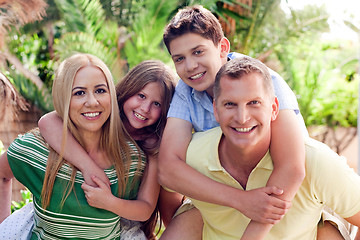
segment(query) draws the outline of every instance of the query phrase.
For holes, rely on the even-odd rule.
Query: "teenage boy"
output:
[[[224,37],[220,23],[212,13],[201,6],[194,6],[182,9],[174,16],[166,28],[164,34],[164,41],[171,56],[180,79],[171,104],[159,154],[159,183],[175,191],[198,200],[231,207],[238,210],[253,220],[270,225],[275,223],[281,219],[304,177],[305,170],[304,163],[305,159],[303,135],[307,135],[306,129],[298,108],[296,97],[282,78],[276,73],[270,70],[276,93],[280,103],[280,112],[277,120],[272,123],[271,132],[271,144],[270,151],[274,160],[274,171],[266,186],[277,186],[244,191],[214,181],[196,171],[185,163],[185,157],[187,148],[192,136],[192,131],[204,131],[219,126],[213,114],[213,87],[217,70],[230,59],[241,56],[241,54],[229,53],[230,47],[229,41]],[[169,238],[186,239],[180,234],[189,233],[194,230],[194,235],[201,232],[201,215],[197,210],[193,209],[178,216],[170,222],[174,225],[168,227],[178,229],[175,235]],[[253,128],[240,128],[238,132],[252,132]],[[187,220],[179,220],[183,217]]]
[[[279,104],[275,95],[270,75],[265,65],[259,61],[249,57],[242,57],[228,62],[221,68],[216,77],[214,91],[214,115],[220,126],[209,131],[195,134],[188,148],[186,162],[195,169],[208,177],[232,187],[247,190],[265,186],[268,179],[273,170],[272,157],[269,151],[271,136],[271,125],[276,119],[279,109]],[[360,226],[360,178],[338,155],[325,145],[307,137],[305,141],[306,161],[306,176],[292,202],[292,207],[280,222],[274,226],[265,239],[316,239],[318,223],[325,204],[354,225]],[[262,239],[266,236],[260,236],[256,229],[246,228],[250,219],[238,211],[232,208],[204,202],[193,199],[193,203],[200,211],[204,220],[203,239],[209,240],[214,239],[228,240],[243,239]],[[252,132],[240,132],[235,129],[253,128]],[[242,235],[246,230],[246,237]]]

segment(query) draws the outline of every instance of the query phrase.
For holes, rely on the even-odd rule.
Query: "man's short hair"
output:
[[[200,5],[194,5],[180,9],[165,28],[164,32],[163,37],[164,42],[170,54],[171,54],[169,46],[171,41],[178,37],[188,33],[193,33],[198,34],[206,39],[212,40],[216,47],[224,36],[223,30],[219,21],[211,12]]]
[[[243,56],[236,58],[229,61],[221,67],[217,74],[215,79],[214,90],[214,97],[215,101],[219,96],[221,91],[220,84],[221,79],[226,76],[232,79],[239,79],[243,76],[253,73],[258,73],[262,75],[263,79],[263,85],[266,91],[271,97],[275,96],[273,84],[271,76],[267,67],[260,61],[256,59],[252,58],[248,56]]]

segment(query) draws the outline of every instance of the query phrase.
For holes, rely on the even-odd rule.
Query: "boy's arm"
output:
[[[285,209],[289,208],[289,203],[269,195],[274,194],[282,194],[279,190],[274,187],[262,188],[246,192],[215,181],[205,176],[188,165],[185,162],[187,148],[192,137],[192,126],[190,122],[176,118],[168,118],[161,143],[159,155],[159,181],[162,185],[192,198],[202,201],[230,207],[234,208],[241,212],[250,218],[261,222],[274,223],[278,221],[283,216]]]
[[[156,206],[160,189],[160,186],[157,181],[157,160],[154,158],[150,158],[144,173],[136,201],[134,200],[125,200],[112,195],[111,191],[102,181],[95,177],[93,179],[98,186],[99,187],[92,187],[84,183],[82,187],[88,202],[91,206],[104,209],[112,212],[120,216],[130,220],[141,221],[145,221],[149,219],[153,212]]]
[[[271,129],[271,142],[270,151],[274,165],[274,169],[267,183],[267,186],[275,186],[284,190],[283,194],[276,197],[288,201],[292,201],[292,200],[300,186],[305,176],[305,148],[304,139],[294,111],[292,110],[280,110],[280,111],[276,120],[272,122]],[[263,239],[272,228],[272,224],[264,224],[252,221],[251,220],[241,240],[250,239]],[[250,234],[256,234],[256,238]]]
[[[109,185],[109,181],[106,175],[102,169],[93,161],[87,153],[75,139],[69,131],[68,132],[64,153],[64,158],[80,170],[82,173],[86,182],[93,186],[97,186],[90,177],[94,175],[98,177],[108,185]],[[41,134],[49,145],[59,154],[61,150],[62,134],[63,124],[62,120],[54,110],[53,112],[46,114],[39,120],[38,124]]]
[[[13,175],[8,162],[7,157],[7,152],[4,152],[0,157],[0,223],[11,214],[11,206],[12,186],[12,181]]]

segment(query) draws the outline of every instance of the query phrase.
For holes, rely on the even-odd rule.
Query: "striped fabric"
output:
[[[49,151],[43,139],[38,132],[31,132],[20,136],[12,143],[8,150],[8,160],[11,168],[16,179],[26,186],[32,192],[35,209],[35,225],[33,230],[32,239],[120,239],[120,217],[114,213],[101,209],[94,208],[88,205],[83,191],[80,186],[84,181],[82,174],[78,171],[75,178],[74,189],[66,200],[64,205],[60,206],[64,195],[67,191],[66,187],[70,179],[71,167],[65,163],[60,169],[55,182],[49,207],[45,211],[41,206],[41,192]],[[142,176],[146,163],[146,157],[141,152],[141,168],[137,169],[140,154],[132,144],[132,161],[130,169],[130,176],[123,199],[135,199],[137,194],[140,183],[140,179],[134,177],[135,173],[139,170]],[[110,181],[112,193],[117,196],[118,188],[118,184],[116,172],[114,168],[104,170]]]

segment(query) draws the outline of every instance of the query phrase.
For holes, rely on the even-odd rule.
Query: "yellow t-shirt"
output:
[[[313,139],[307,138],[306,141],[306,176],[302,184],[292,202],[292,206],[284,218],[277,224],[272,229],[265,239],[292,239],[296,240],[305,239],[316,239],[317,225],[320,219],[322,210],[325,204],[341,216],[345,218],[352,216],[360,211],[360,177],[334,152],[327,146]],[[241,185],[221,166],[218,156],[218,145],[222,135],[221,129],[218,127],[205,132],[195,133],[191,142],[188,148],[186,162],[194,168],[209,177],[217,181],[231,186],[236,188],[243,189]],[[208,240],[216,240],[239,239],[242,235],[250,219],[238,211],[232,208],[199,201],[192,199],[193,203],[200,211],[204,219],[203,239]],[[269,177],[272,173],[273,167],[271,156],[268,152],[253,170],[248,179],[246,190],[249,190],[265,186]]]

